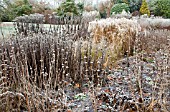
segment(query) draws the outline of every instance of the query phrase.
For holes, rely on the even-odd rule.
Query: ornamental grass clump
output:
[[[134,41],[140,30],[140,26],[137,22],[137,20],[131,20],[123,18],[119,19],[116,19],[108,18],[106,19],[102,19],[97,21],[93,21],[89,23],[89,29],[88,27],[89,32],[91,32],[93,36],[93,38],[96,43],[99,43],[102,39],[106,40],[109,44],[107,46],[112,48],[112,53],[116,55],[118,57],[122,55],[126,52],[128,51],[131,55],[133,53]]]

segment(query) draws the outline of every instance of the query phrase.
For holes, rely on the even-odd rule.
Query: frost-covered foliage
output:
[[[88,24],[88,22],[94,20],[93,18],[84,18],[84,21],[82,17],[83,16],[69,16],[63,17],[55,15],[55,13],[53,13],[49,18],[51,24],[43,24],[43,21],[37,21],[36,23],[32,22],[25,21],[25,20],[24,16],[22,20],[14,22],[15,31],[18,33],[24,33],[25,37],[26,36],[31,32],[38,33],[45,33],[54,31],[54,34],[66,32],[70,34],[76,35],[86,35]],[[74,33],[77,32],[76,34]],[[82,36],[84,37],[86,36]],[[74,36],[73,37],[74,39]]]
[[[123,10],[122,13],[118,14],[116,14],[113,12],[111,17],[114,18],[124,18],[122,17],[127,18],[131,18],[132,16],[130,12],[125,12],[127,11]]]
[[[83,21],[85,21],[89,22],[95,20],[96,18],[100,18],[100,13],[97,11],[92,11],[88,12],[87,11],[83,12],[83,16],[82,14],[83,18]]]
[[[91,32],[92,32],[93,37],[95,41],[95,42],[99,42],[103,39],[104,39],[110,43],[110,46],[112,46],[114,54],[117,56],[119,56],[126,52],[127,51],[129,51],[129,53],[132,53],[133,47],[133,43],[135,39],[136,36],[140,30],[140,26],[137,22],[137,20],[131,20],[123,18],[119,19],[116,19],[109,18],[105,19],[102,19],[97,21],[93,21],[89,23],[89,27],[88,31]]]
[[[39,32],[37,31],[40,30],[40,25],[38,24],[41,24],[45,22],[45,20],[44,15],[36,13],[34,14],[26,15],[17,17],[13,20],[14,22],[14,26],[16,31],[20,33],[22,32],[26,35],[28,34],[26,33],[30,30],[31,31]],[[32,24],[33,23],[35,24]]]
[[[138,17],[138,22],[141,26],[143,28],[147,28],[158,29],[156,28],[161,29],[170,29],[170,19],[165,19],[160,17],[156,17],[146,18],[140,17],[139,19]]]
[[[18,112],[24,111],[33,112],[94,112],[101,111],[115,112],[113,111],[120,112],[121,111],[126,112],[130,111],[139,112],[145,111],[150,112],[159,111],[164,112],[168,112],[169,107],[170,89],[169,91],[170,77],[170,32],[167,30],[149,30],[140,32],[140,27],[137,23],[137,17],[135,20],[131,20],[123,18],[119,19],[115,19],[107,18],[109,19],[90,22],[92,23],[88,30],[98,34],[104,36],[100,43],[94,43],[93,39],[88,37],[83,40],[82,35],[76,40],[72,39],[73,35],[68,31],[63,33],[55,31],[66,25],[56,25],[56,27],[49,28],[49,32],[42,32],[34,33],[34,31],[29,32],[28,36],[23,35],[23,33],[18,33],[14,35],[6,36],[0,40],[0,112],[7,112],[11,111]],[[122,50],[127,51],[134,47],[134,56],[127,55],[128,52],[124,52],[124,59],[111,61],[114,56]],[[139,34],[135,40],[132,39],[138,34]],[[84,27],[81,23],[79,29]]]
[[[74,81],[76,83],[82,79],[80,74],[87,69],[86,66],[81,66],[81,62],[86,62],[86,60],[81,60],[81,46],[79,41],[78,43],[78,47],[79,48],[75,48],[74,43],[71,39],[72,36],[70,34],[69,36],[65,35],[61,37],[59,35],[55,36],[51,33],[47,34],[43,33],[35,34],[34,32],[30,32],[29,36],[24,38],[23,39],[24,35],[20,34],[16,34],[15,36],[10,36],[10,39],[0,40],[0,111],[19,111],[17,112],[24,111],[41,111],[39,112],[47,111],[51,112],[52,111],[57,111],[57,109],[62,108],[62,105],[66,105],[65,102],[68,99],[64,96],[65,94],[63,88],[66,84],[66,80],[70,81]],[[77,49],[77,51],[73,50]],[[78,79],[77,81],[74,79]]]
[[[26,15],[17,17],[13,20],[16,22],[21,22],[34,23],[42,23],[44,20],[44,15],[42,14],[36,13],[34,14]]]

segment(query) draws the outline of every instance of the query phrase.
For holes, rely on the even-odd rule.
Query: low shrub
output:
[[[129,6],[128,5],[128,4],[123,3],[119,3],[114,5],[113,6],[111,10],[111,15],[114,11],[116,13],[114,14],[120,13],[124,10],[127,12],[131,11],[130,10]]]
[[[161,16],[165,18],[170,18],[170,7],[169,9],[170,5],[170,1],[168,0],[155,0],[150,2],[150,7],[152,11],[155,16]]]
[[[119,14],[115,14],[113,13],[111,17],[114,18],[125,18],[130,19],[132,16],[133,15],[129,13],[131,12],[127,12],[124,10]]]
[[[158,18],[159,17],[147,18],[141,18],[143,17],[139,18],[138,19],[137,18],[138,22],[143,29],[165,29],[170,30],[170,19]]]
[[[0,20],[0,21],[5,22],[10,22],[17,16],[13,14],[15,13],[14,12],[8,11],[4,11],[2,15],[1,13]]]

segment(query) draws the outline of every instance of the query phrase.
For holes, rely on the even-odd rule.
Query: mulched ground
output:
[[[153,106],[154,109],[151,111],[158,112],[163,112],[170,111],[170,86],[168,87],[170,79],[170,69],[168,65],[168,71],[164,75],[160,74],[161,76],[157,75],[160,73],[158,66],[163,67],[162,63],[166,62],[166,60],[164,60],[164,55],[160,52],[156,52],[158,53],[147,55],[143,55],[143,58],[136,58],[139,56],[134,56],[129,58],[125,58],[121,60],[117,63],[118,66],[111,70],[108,76],[104,79],[103,80],[103,86],[95,87],[95,90],[94,88],[90,82],[84,84],[81,90],[77,87],[73,87],[70,83],[65,89],[66,97],[67,98],[65,104],[66,105],[65,109],[69,112],[69,111],[76,112],[93,112],[96,110],[99,112],[116,112],[120,111],[127,112],[136,112],[138,107],[141,110],[145,111]],[[157,101],[159,97],[160,89],[161,84],[164,84],[165,87],[164,96]],[[141,92],[139,83],[141,83],[142,93]],[[155,101],[151,103],[152,98],[153,96]],[[164,104],[164,100],[166,100],[166,104]],[[162,107],[165,105],[166,109]],[[151,58],[155,56],[155,59]],[[144,103],[145,107],[142,107]],[[150,111],[152,110],[148,110],[148,112]],[[140,80],[140,82],[137,81]],[[159,100],[162,99],[162,101]]]

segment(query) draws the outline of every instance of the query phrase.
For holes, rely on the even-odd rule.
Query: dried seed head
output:
[[[99,64],[102,62],[98,61],[96,62]]]
[[[66,49],[61,49],[62,52],[66,51],[64,50]]]
[[[87,64],[87,62],[83,62],[86,64]]]

